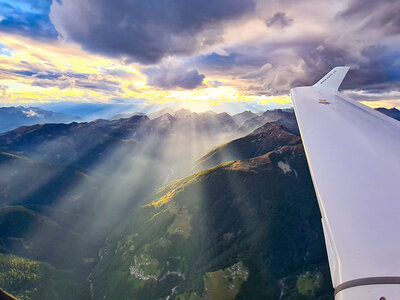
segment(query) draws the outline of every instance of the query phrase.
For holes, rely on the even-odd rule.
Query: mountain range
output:
[[[293,110],[275,110],[257,114],[246,112],[235,115],[214,112],[194,113],[188,110],[165,110],[154,114],[139,114],[111,120],[99,119],[89,122],[23,126],[0,135],[0,288],[23,299],[232,299],[334,299],[332,290],[318,207]],[[395,117],[396,110],[378,110]]]
[[[35,107],[24,107],[20,106],[18,107],[0,107],[0,132],[5,132],[16,128],[22,126],[28,126],[36,124],[53,123],[67,123],[78,120],[80,118],[64,114],[46,110]]]

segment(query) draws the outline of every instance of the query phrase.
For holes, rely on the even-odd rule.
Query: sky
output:
[[[124,105],[145,111],[153,105],[175,105],[197,110],[220,110],[230,107],[258,110],[268,107],[291,106],[289,91],[292,87],[312,84],[336,66],[347,65],[351,70],[342,86],[348,95],[373,107],[400,107],[400,0],[305,0],[301,1],[287,0],[83,0],[0,0],[0,106],[28,105],[33,106],[73,103]]]

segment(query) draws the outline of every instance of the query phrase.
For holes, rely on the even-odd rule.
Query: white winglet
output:
[[[336,67],[333,69],[315,84],[314,83],[314,87],[319,88],[330,89],[328,90],[338,91],[339,88],[343,80],[347,73],[350,68],[348,67],[342,66],[340,67]]]

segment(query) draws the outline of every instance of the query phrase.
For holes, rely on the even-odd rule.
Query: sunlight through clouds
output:
[[[289,105],[289,91],[291,87],[311,84],[335,65],[353,65],[352,74],[343,84],[344,90],[362,89],[366,91],[359,100],[369,100],[370,94],[398,90],[398,29],[394,21],[388,23],[386,16],[399,8],[398,3],[384,0],[381,4],[369,0],[368,7],[376,8],[368,17],[372,24],[366,32],[364,22],[358,22],[366,11],[354,9],[361,5],[359,0],[346,1],[342,0],[334,4],[323,1],[316,1],[283,3],[273,0],[266,2],[254,0],[222,0],[215,3],[216,7],[224,7],[223,11],[201,6],[195,11],[187,10],[188,2],[180,3],[172,14],[169,6],[158,6],[156,0],[147,6],[134,0],[131,4],[121,2],[125,9],[116,5],[113,9],[116,14],[109,14],[106,2],[64,0],[38,2],[36,8],[28,2],[13,3],[6,1],[5,11],[1,14],[0,29],[0,83],[8,86],[9,100],[8,105],[29,103],[72,102],[96,102],[111,103],[116,101],[131,102],[140,99],[147,103],[186,102],[200,102],[213,106],[223,103],[241,103],[256,102],[260,105],[278,104]],[[143,20],[142,14],[150,7],[160,14],[158,18],[150,14]],[[358,36],[357,42],[347,36]],[[381,101],[382,105],[392,105],[388,102]],[[126,16],[129,22],[125,22],[121,16]],[[398,100],[397,96],[388,99]]]
[[[245,102],[259,100],[261,105],[270,102],[283,103],[282,99],[272,97],[268,98],[248,95],[235,88],[231,81],[227,87],[222,83],[218,86],[213,86],[211,79],[206,79],[201,86],[193,90],[178,89],[174,90],[165,90],[147,85],[146,78],[134,64],[125,64],[121,61],[88,54],[80,50],[78,46],[64,43],[60,41],[55,42],[50,45],[42,41],[36,41],[26,38],[16,38],[6,34],[0,34],[3,42],[7,49],[12,49],[12,56],[0,55],[0,78],[4,78],[9,88],[12,103],[43,103],[55,101],[94,101],[107,102],[116,97],[124,99],[129,102],[131,98],[144,98],[151,102],[163,103],[170,101],[178,101],[203,102],[207,105],[214,105],[220,102]]]

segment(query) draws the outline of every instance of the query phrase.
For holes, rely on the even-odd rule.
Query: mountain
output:
[[[165,114],[168,114],[173,115],[175,111],[170,108],[163,108],[165,109],[148,114],[148,116],[150,119],[154,119],[159,117]]]
[[[135,112],[133,113],[121,113],[114,116],[110,118],[111,122],[112,120],[116,120],[124,118],[124,119],[133,117],[134,116],[143,116],[146,114],[144,113],[139,112]]]
[[[281,125],[274,123],[267,123],[262,126],[251,133],[241,138],[229,142],[214,149],[200,158],[196,163],[194,170],[200,170],[210,168],[216,165],[230,161],[246,159],[258,156],[263,155],[274,150],[277,150],[284,146],[300,144],[301,140],[299,136],[292,134],[288,129]]]
[[[243,125],[244,122],[249,121],[249,120],[257,117],[258,115],[250,111],[245,111],[240,113],[239,113],[232,116],[232,117],[236,123],[240,126]]]
[[[10,300],[13,299],[31,299],[35,300],[44,299],[82,299],[77,290],[74,289],[74,283],[63,273],[56,270],[48,264],[11,255],[6,255],[0,254],[0,286],[6,291],[17,297],[17,298],[12,297],[6,298],[1,290],[0,299]],[[69,298],[64,296],[69,294]]]
[[[298,128],[297,123],[293,109],[275,109],[273,110],[269,110],[265,112],[260,115],[250,119],[246,121],[242,124],[238,130],[239,133],[244,134],[248,133],[261,126],[268,122],[269,123],[276,123],[280,124],[284,126],[295,134],[299,135],[299,131]]]
[[[145,172],[139,162],[134,162],[135,169],[124,170],[132,163],[124,155],[124,164],[123,168],[118,168],[106,177],[93,176],[71,166],[59,166],[36,161],[9,153],[0,153],[0,252],[47,263],[59,272],[63,272],[80,296],[73,299],[89,299],[89,291],[86,280],[93,265],[98,260],[98,250],[103,244],[105,239],[111,232],[142,198],[162,183],[167,175],[155,172],[157,165],[146,164]],[[43,299],[70,299],[66,292],[63,297],[55,298],[49,297]]]
[[[395,119],[400,121],[400,110],[393,108],[389,109],[381,107],[382,108],[376,108],[376,110],[382,113]]]
[[[100,119],[89,122],[62,124],[47,124],[21,127],[9,132],[0,134],[0,151],[12,153],[54,164],[61,164],[65,165],[72,164],[79,167],[90,168],[116,149],[133,154],[138,143],[146,144],[150,140],[159,145],[147,150],[151,156],[161,148],[181,146],[183,151],[192,151],[191,155],[196,156],[207,150],[213,145],[220,142],[235,131],[237,127],[231,116],[225,113],[215,114],[197,114],[189,111],[181,110],[172,115],[164,114],[154,119],[150,119],[144,115],[136,115],[126,119],[110,120]]]
[[[67,123],[80,119],[76,117],[50,111],[41,109],[36,107],[30,107],[26,108],[21,106],[17,107],[0,107],[0,132],[5,132],[21,126],[27,126],[36,124],[53,123]]]
[[[180,119],[191,118],[195,116],[198,116],[198,114],[187,109],[179,109],[172,114],[175,118]]]
[[[92,166],[95,162],[104,159],[114,148],[127,148],[130,152],[135,146],[135,141],[124,141],[125,136],[130,134],[133,130],[137,129],[139,125],[149,119],[144,116],[135,116],[129,119],[121,119],[116,121],[98,120],[89,123],[51,124],[36,125],[27,127],[22,127],[6,133],[0,134],[0,150],[24,156],[54,164],[73,165],[86,168]]]
[[[106,201],[101,196],[100,182],[96,179],[75,168],[55,166],[7,153],[0,153],[0,249],[2,253],[15,255],[37,261],[49,263],[52,267],[47,271],[47,267],[42,271],[41,263],[33,270],[21,259],[20,272],[24,274],[28,272],[38,272],[36,276],[47,278],[49,284],[36,286],[36,292],[32,291],[32,297],[27,295],[22,299],[43,299],[39,297],[33,297],[36,293],[49,295],[54,280],[51,270],[56,269],[73,289],[81,294],[81,299],[87,298],[88,292],[84,279],[95,261],[97,250],[115,223],[107,223],[103,224],[97,220],[98,216],[104,214],[104,205]],[[9,282],[10,289],[5,289],[15,294],[17,288],[13,282]],[[68,292],[63,295],[53,298],[49,296],[45,299],[68,299]],[[7,282],[2,282],[0,277],[0,288],[7,288]],[[21,286],[28,283],[19,278]],[[32,285],[36,285],[35,281],[29,276]],[[26,286],[22,291],[29,291],[30,287]],[[28,266],[24,272],[23,266]],[[95,225],[97,230],[92,230]]]
[[[105,201],[99,194],[101,188],[100,181],[75,168],[55,166],[6,153],[0,153],[0,246],[3,251],[34,259],[48,262],[55,266],[65,268],[81,262],[86,253],[93,251],[93,247],[97,247],[95,234],[86,232],[89,224],[97,224],[96,217],[103,210],[97,206],[104,205]]]
[[[47,124],[21,127],[9,132],[0,134],[0,151],[22,156],[56,165],[68,165],[104,174],[109,173],[126,163],[126,156],[131,161],[152,161],[148,163],[157,169],[152,173],[172,179],[187,175],[194,160],[217,144],[227,141],[232,134],[236,132],[238,126],[228,113],[193,113],[187,110],[179,110],[172,115],[164,114],[154,119],[150,119],[144,115],[136,115],[126,119],[110,120],[100,119],[89,122],[62,124]]]
[[[199,113],[192,112],[187,109],[181,109],[174,111],[168,108],[162,110],[148,115],[151,120],[157,119],[164,115],[168,115],[171,117],[173,117],[176,122],[175,126],[185,130],[207,131],[216,133],[219,132],[224,132],[231,133],[238,128],[238,125],[233,118],[233,117],[226,113],[217,113],[210,111]]]
[[[91,275],[95,299],[272,299],[332,299],[332,291],[318,207],[302,144],[296,144],[250,159],[226,163],[173,182],[157,191],[143,206],[137,208],[125,222],[107,239],[107,244],[101,251],[101,258]]]

